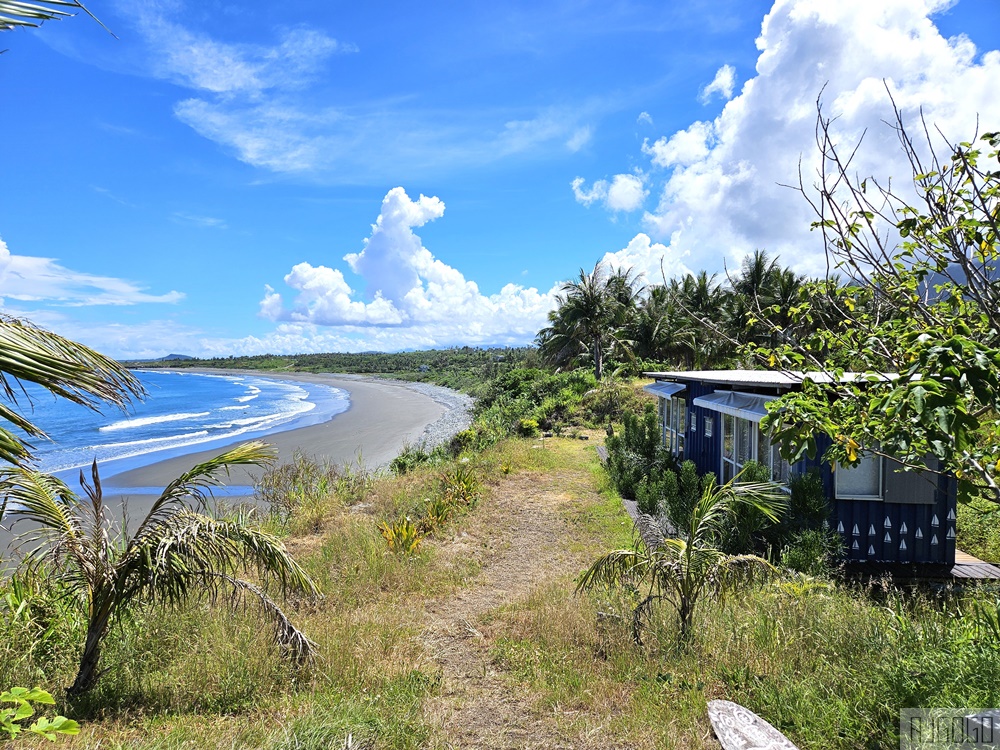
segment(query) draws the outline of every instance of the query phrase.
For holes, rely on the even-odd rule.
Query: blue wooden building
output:
[[[677,458],[693,460],[700,473],[714,472],[724,483],[737,474],[746,462],[753,459],[770,468],[773,481],[786,486],[791,476],[815,468],[820,472],[829,502],[831,527],[841,535],[847,560],[859,563],[926,563],[948,565],[955,564],[956,482],[951,476],[928,472],[903,471],[899,463],[876,456],[865,457],[857,468],[832,467],[821,458],[828,443],[818,440],[817,458],[788,465],[760,426],[767,402],[800,387],[803,376],[780,372],[739,370],[655,372],[645,373],[656,380],[644,389],[658,398],[663,443]]]

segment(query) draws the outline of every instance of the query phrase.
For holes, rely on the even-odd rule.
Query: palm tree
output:
[[[727,293],[717,279],[717,274],[708,275],[704,270],[695,275],[689,274],[678,284],[674,284],[672,288],[679,305],[684,311],[688,319],[688,326],[694,334],[688,337],[685,353],[686,364],[689,369],[701,369],[713,366],[726,349],[721,335],[721,330],[727,319]]]
[[[286,654],[299,661],[309,657],[315,646],[293,625],[267,591],[274,583],[282,594],[293,589],[316,595],[316,586],[275,536],[251,526],[246,515],[222,519],[205,514],[206,493],[219,483],[218,475],[237,465],[259,465],[273,460],[274,452],[265,443],[250,442],[200,464],[168,484],[130,538],[126,529],[119,529],[104,504],[95,461],[91,484],[81,479],[87,498],[81,500],[60,479],[32,470],[14,466],[0,472],[0,497],[14,521],[29,520],[33,528],[19,536],[21,544],[32,546],[22,563],[29,569],[41,565],[85,606],[88,625],[77,677],[68,692],[76,696],[92,688],[98,679],[102,644],[113,623],[129,611],[147,605],[180,603],[191,597],[203,596],[213,603],[226,591],[232,604],[254,602],[276,625],[275,639]],[[258,575],[259,584],[240,577],[251,570]]]
[[[101,22],[78,0],[33,0],[26,2],[19,0],[0,0],[0,31],[9,30],[20,27],[36,27],[45,21],[72,16],[72,12],[62,8],[82,10],[96,20],[99,24]]]
[[[773,484],[744,482],[738,476],[727,484],[717,485],[712,478],[707,481],[701,498],[692,513],[690,523],[683,536],[675,538],[664,536],[659,546],[640,546],[612,551],[597,560],[580,578],[577,591],[589,590],[598,586],[617,587],[628,586],[645,587],[646,595],[633,610],[633,638],[640,644],[641,617],[656,600],[666,599],[677,612],[681,642],[689,637],[694,613],[703,596],[722,598],[735,589],[772,573],[775,569],[766,560],[754,555],[726,555],[717,546],[727,526],[728,517],[739,504],[750,505],[772,521],[776,521],[787,506],[784,496]]]
[[[123,408],[132,397],[141,397],[144,393],[142,385],[125,367],[87,347],[15,318],[0,315],[0,392],[12,406],[0,402],[0,421],[13,425],[32,437],[45,437],[44,432],[12,407],[18,405],[18,393],[31,404],[21,382],[36,383],[55,395],[97,410],[104,402]],[[7,428],[0,426],[0,461],[23,465],[30,457],[30,446]]]
[[[548,361],[558,364],[587,358],[592,362],[596,379],[602,380],[606,360],[617,348],[630,356],[625,337],[626,325],[630,319],[638,296],[637,283],[630,270],[608,274],[602,262],[598,262],[590,274],[581,269],[577,281],[565,282],[557,299],[557,307],[549,315],[550,325],[540,331],[537,338],[540,350]]]

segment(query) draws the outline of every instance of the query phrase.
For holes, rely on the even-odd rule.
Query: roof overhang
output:
[[[775,397],[731,391],[717,391],[711,394],[693,399],[693,405],[714,411],[758,422],[767,414],[766,403],[775,399]]]
[[[674,382],[659,381],[655,383],[644,386],[643,390],[653,395],[663,398],[669,398],[687,388],[686,384]]]

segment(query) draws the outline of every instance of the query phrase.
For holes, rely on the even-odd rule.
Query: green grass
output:
[[[349,491],[310,492],[308,523],[270,519],[326,595],[320,602],[289,602],[292,618],[318,644],[320,657],[312,667],[297,670],[283,661],[253,609],[233,612],[196,602],[179,609],[148,609],[116,628],[104,657],[107,673],[88,700],[62,709],[85,722],[82,736],[60,742],[63,747],[142,748],[340,748],[350,734],[357,747],[419,748],[440,742],[425,712],[429,699],[441,700],[440,673],[422,641],[422,605],[429,600],[442,601],[478,578],[481,561],[477,545],[487,543],[498,517],[489,497],[503,492],[509,477],[536,477],[567,495],[559,510],[570,529],[563,550],[585,560],[632,542],[632,527],[589,442],[566,439],[505,441],[470,459],[467,465],[483,483],[484,500],[438,527],[417,555],[390,554],[375,526],[376,520],[414,511],[430,493],[439,492],[446,466],[419,468],[401,477],[373,477]],[[573,737],[596,736],[610,746],[697,748],[708,733],[705,701],[722,697],[751,707],[791,737],[802,750],[894,747],[897,712],[904,706],[993,706],[1000,702],[1000,619],[996,592],[981,590],[933,597],[881,588],[866,590],[802,579],[777,583],[701,608],[690,647],[679,649],[671,611],[654,608],[640,648],[631,642],[628,617],[636,599],[627,591],[577,596],[572,573],[542,581],[526,598],[503,605],[476,622],[493,664],[517,695],[527,698],[539,720],[554,721]],[[31,605],[14,618],[7,584],[0,590],[0,684],[39,684],[55,693],[72,679],[80,634],[79,622],[61,612],[59,598],[40,589],[19,591]],[[451,544],[466,537],[476,544]]]
[[[983,500],[976,500],[971,502],[958,504],[957,521],[957,544],[958,548],[987,562],[1000,563],[1000,509],[993,503]]]

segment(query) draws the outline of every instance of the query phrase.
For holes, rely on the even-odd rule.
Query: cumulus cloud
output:
[[[735,85],[735,68],[727,64],[720,68],[711,82],[701,90],[699,97],[699,101],[706,105],[712,99],[713,95],[717,94],[727,101],[732,98]]]
[[[10,300],[66,306],[83,306],[106,305],[124,306],[145,303],[176,303],[185,297],[183,293],[175,291],[160,295],[149,294],[143,287],[133,282],[112,277],[101,276],[75,271],[60,265],[55,259],[12,254],[4,241],[0,238],[0,292],[3,296],[0,305]]]
[[[658,206],[643,217],[653,239],[669,240],[669,247],[696,268],[720,270],[723,262],[736,262],[755,248],[765,248],[806,273],[823,269],[820,239],[808,229],[813,217],[801,195],[781,185],[797,184],[800,165],[807,188],[816,180],[818,160],[815,142],[816,99],[822,89],[825,114],[835,117],[834,134],[845,147],[851,147],[868,131],[851,170],[861,176],[873,175],[904,190],[912,170],[901,157],[896,136],[882,121],[893,119],[886,83],[905,119],[917,130],[920,114],[953,141],[969,140],[980,121],[987,130],[1000,124],[1000,100],[994,94],[1000,75],[1000,51],[979,51],[967,37],[944,38],[932,21],[934,13],[948,9],[952,0],[844,0],[835,4],[820,0],[777,0],[761,25],[756,73],[713,121],[699,121],[642,147],[662,185]]]
[[[659,284],[672,277],[683,277],[691,272],[674,249],[661,243],[653,242],[646,233],[638,233],[626,247],[618,251],[606,253],[602,260],[611,270],[631,270],[642,278],[645,284]]]
[[[571,183],[571,188],[577,201],[584,205],[589,206],[595,202],[601,202],[608,211],[619,212],[632,212],[641,208],[649,192],[645,187],[645,177],[641,174],[619,174],[614,176],[610,183],[606,180],[595,181],[589,189],[584,189],[585,179],[581,177],[575,178]]]
[[[637,123],[644,123],[652,126],[654,124],[652,116],[648,112],[644,111],[638,115],[637,119]]]
[[[710,147],[714,136],[712,123],[697,121],[686,129],[676,132],[668,138],[663,136],[652,144],[645,141],[642,147],[643,153],[649,156],[654,164],[661,167],[687,166],[705,158],[709,155]]]
[[[475,282],[433,256],[413,230],[443,216],[446,205],[437,197],[420,196],[413,201],[401,186],[387,192],[380,213],[361,251],[342,257],[351,271],[365,281],[364,298],[349,285],[340,269],[303,262],[295,265],[283,281],[295,293],[287,306],[281,293],[268,286],[260,305],[260,316],[286,325],[283,335],[314,339],[317,328],[337,328],[338,341],[349,350],[356,350],[360,340],[368,347],[388,346],[389,339],[395,343],[388,348],[443,345],[454,343],[526,343],[545,324],[547,312],[552,308],[555,289],[545,292],[508,283],[496,294],[484,295]],[[330,342],[329,332],[318,339]]]

